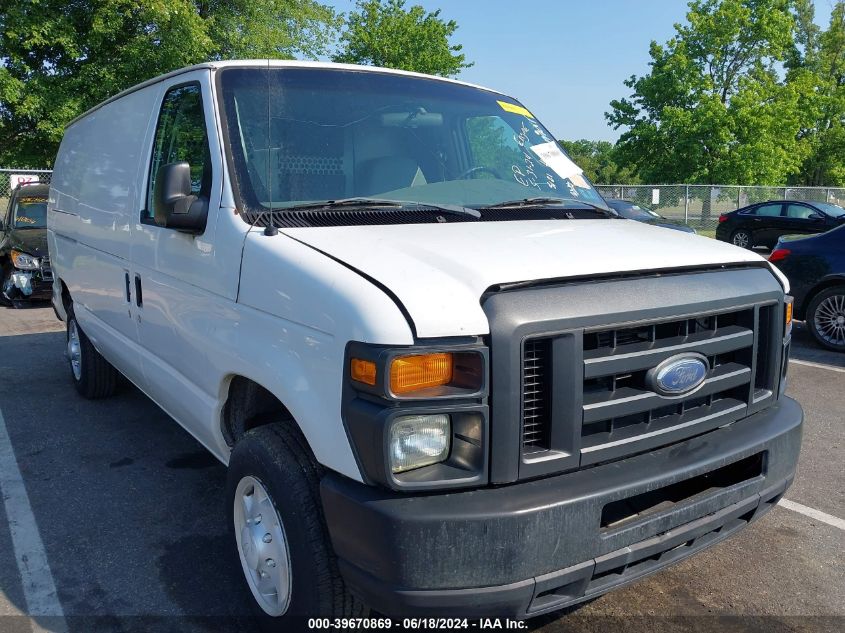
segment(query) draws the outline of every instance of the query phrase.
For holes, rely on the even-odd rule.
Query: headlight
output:
[[[12,250],[11,253],[12,262],[15,267],[20,270],[36,270],[38,267],[38,260],[30,255],[16,250]]]
[[[456,351],[438,350],[422,353],[407,354],[400,350],[377,350],[373,351],[361,349],[367,354],[350,357],[349,375],[357,388],[370,391],[394,400],[419,399],[435,399],[474,396],[481,393],[486,387],[486,356],[479,350]]]
[[[434,415],[413,415],[396,417],[392,422],[389,434],[389,454],[391,471],[395,474],[442,462],[449,457],[451,433],[450,416],[443,414]]]
[[[453,380],[453,353],[434,353],[430,354],[402,356],[394,358],[390,365],[390,389],[397,396],[420,391],[429,388],[447,385]],[[480,387],[480,375],[478,379]]]
[[[489,480],[488,457],[489,451],[488,364],[489,354],[481,339],[468,337],[463,340],[430,341],[425,344],[397,347],[352,341],[347,344],[342,409],[343,422],[365,483],[382,485],[394,490],[430,490],[484,485]]]

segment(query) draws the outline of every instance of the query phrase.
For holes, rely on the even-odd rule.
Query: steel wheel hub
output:
[[[81,379],[81,348],[78,328],[75,320],[71,320],[69,326],[67,346],[67,354],[74,377],[77,381]]]
[[[816,330],[822,339],[833,345],[845,347],[845,295],[832,295],[821,302],[816,310],[814,317],[814,323]]]
[[[246,476],[240,480],[236,489],[234,501],[234,526],[239,556],[245,576],[255,599],[264,612],[272,616],[281,616],[288,610],[291,596],[291,564],[284,528],[271,499],[262,483],[254,477]]]

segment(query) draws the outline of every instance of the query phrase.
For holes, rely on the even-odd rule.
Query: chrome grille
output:
[[[44,281],[53,281],[53,276],[49,256],[42,256],[39,261],[39,269],[41,276]]]

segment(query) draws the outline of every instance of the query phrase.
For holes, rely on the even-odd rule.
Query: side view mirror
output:
[[[817,221],[826,219],[824,218],[826,217],[822,214],[817,212],[813,212],[807,217],[812,220]]]
[[[192,194],[192,188],[190,166],[186,161],[162,165],[157,172],[153,195],[154,219],[157,225],[193,234],[200,234],[204,232],[206,225],[208,210],[208,201],[204,198]]]

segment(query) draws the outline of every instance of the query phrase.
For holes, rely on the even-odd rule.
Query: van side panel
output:
[[[128,260],[130,253],[130,211],[141,202],[136,175],[144,148],[144,138],[153,115],[155,98],[159,90],[157,85],[131,93],[96,110],[67,129],[57,157],[51,185],[52,208],[62,213],[53,214],[51,227],[55,232],[123,260]]]
[[[221,408],[227,397],[231,376],[243,376],[263,386],[285,404],[296,420],[319,462],[344,475],[360,482],[361,475],[343,428],[338,394],[343,391],[345,346],[349,340],[410,346],[414,341],[406,320],[389,297],[358,274],[305,245],[280,235],[267,238],[260,229],[251,231],[243,244],[244,252],[239,300],[235,302],[212,292],[186,292],[184,284],[159,275],[145,286],[144,303],[168,308],[167,322],[172,337],[166,341],[180,360],[157,351],[162,342],[137,347],[146,372],[147,394],[225,464],[230,454],[221,431]],[[217,218],[216,234],[234,236],[248,226],[223,208]],[[149,274],[140,268],[146,282]]]
[[[344,360],[347,342],[351,340],[390,345],[413,345],[414,339],[409,324],[397,306],[383,291],[354,271],[299,242],[283,235],[267,236],[259,229],[248,233],[244,249],[239,300],[230,319],[237,324],[228,331],[218,327],[211,335],[209,349],[215,352],[210,367],[217,372],[229,371],[243,375],[268,389],[285,404],[297,422],[319,462],[352,479],[360,481],[361,475],[344,430],[341,412],[341,398],[345,377]]]
[[[206,227],[198,236],[157,225],[139,211],[143,205],[136,205],[131,224],[132,246],[130,255],[134,284],[136,279],[143,292],[142,306],[136,306],[140,362],[144,372],[145,390],[157,403],[219,457],[224,458],[228,452],[217,421],[219,382],[209,386],[206,369],[214,346],[212,340],[216,330],[234,326],[237,320],[228,316],[237,295],[241,253],[248,225],[235,215],[235,208],[220,208],[225,173],[222,149],[217,132],[215,104],[209,70],[201,69],[163,83],[153,108],[153,121],[149,128],[138,175],[142,201],[150,190],[149,177],[155,136],[163,101],[170,90],[182,86],[200,87],[208,147],[208,168],[211,172]]]
[[[48,220],[50,249],[56,276],[66,284],[73,298],[79,322],[99,352],[134,381],[141,377],[136,354],[128,343],[137,341],[137,334],[127,295],[126,278],[129,273],[130,235],[130,212],[138,203],[137,171],[157,87],[150,87],[127,95],[100,108],[73,124],[66,132],[58,154],[51,185]]]

